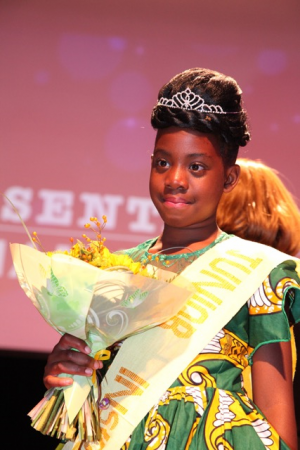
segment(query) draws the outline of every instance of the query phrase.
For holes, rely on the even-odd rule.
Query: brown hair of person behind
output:
[[[252,160],[241,158],[236,161],[241,168],[240,178],[237,185],[231,192],[223,194],[217,213],[218,226],[227,233],[236,235],[247,240],[263,243],[291,255],[296,255],[300,250],[300,213],[295,200],[278,176],[278,172],[258,160]]]

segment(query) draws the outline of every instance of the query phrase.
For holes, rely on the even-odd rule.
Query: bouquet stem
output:
[[[46,392],[44,399],[35,406],[28,414],[32,421],[31,426],[42,434],[51,436],[64,441],[66,440],[84,442],[96,442],[100,440],[99,412],[98,411],[97,400],[95,397],[93,387],[89,394],[73,421],[69,424],[67,409],[64,400],[64,394],[63,389],[54,388]]]

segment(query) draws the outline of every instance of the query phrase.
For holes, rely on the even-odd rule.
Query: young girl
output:
[[[183,450],[264,449],[297,449],[297,439],[293,398],[290,324],[300,320],[300,280],[296,270],[296,260],[269,247],[243,240],[223,232],[218,228],[216,217],[218,205],[223,194],[232,190],[238,182],[239,166],[235,164],[239,146],[244,146],[250,138],[246,114],[242,107],[241,90],[232,78],[211,70],[196,68],[178,74],[159,90],[157,103],[152,112],[151,122],[157,133],[152,159],[150,178],[150,195],[164,223],[162,234],[126,252],[135,259],[151,261],[173,271],[179,272],[193,283],[195,294],[176,315],[164,324],[127,339],[119,345],[113,346],[111,359],[105,366],[89,356],[90,349],[85,342],[66,334],[62,337],[49,356],[45,369],[44,382],[47,388],[67,386],[74,381],[69,377],[57,377],[60,373],[90,376],[95,368],[102,372],[101,397],[99,404],[102,433],[100,443],[89,445],[94,449],[138,450],[153,449]],[[253,402],[243,388],[242,372],[248,364],[252,364]]]

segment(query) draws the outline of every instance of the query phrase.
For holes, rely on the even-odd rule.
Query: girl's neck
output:
[[[148,250],[150,253],[165,252],[169,254],[176,254],[185,253],[187,247],[193,252],[204,248],[217,239],[217,237],[223,232],[216,226],[211,228],[185,229],[180,229],[173,227],[167,227],[165,226],[163,231],[152,248]]]

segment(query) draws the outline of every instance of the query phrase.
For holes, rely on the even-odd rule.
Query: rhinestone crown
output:
[[[200,112],[206,113],[225,114],[236,114],[239,112],[225,112],[220,105],[211,105],[205,104],[204,99],[200,96],[192,92],[190,88],[186,88],[185,90],[177,93],[173,95],[171,99],[161,97],[158,101],[157,105],[161,105],[173,108],[178,108],[186,110],[196,110]]]

